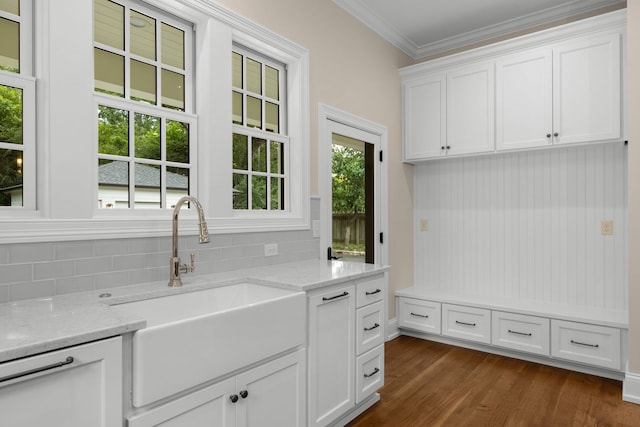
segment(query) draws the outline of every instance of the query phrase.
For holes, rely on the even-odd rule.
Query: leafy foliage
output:
[[[332,171],[333,175],[332,186],[332,207],[334,213],[343,214],[350,214],[355,218],[358,214],[365,211],[365,156],[364,152],[348,147],[338,146],[334,145],[332,151]]]
[[[0,142],[22,145],[23,140],[23,115],[22,90],[2,85],[0,85]],[[0,189],[7,188],[22,184],[22,171],[21,167],[22,155],[22,150],[0,149]],[[0,191],[0,206],[9,206],[11,203],[11,198],[8,192],[4,191]]]

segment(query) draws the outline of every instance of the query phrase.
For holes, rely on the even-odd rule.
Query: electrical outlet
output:
[[[423,218],[421,219],[420,220],[420,231],[428,231],[428,220]]]
[[[266,257],[277,256],[278,254],[278,245],[275,243],[271,244],[265,244],[264,247],[264,256]]]
[[[611,220],[602,220],[600,224],[601,234],[602,235],[612,235],[613,233],[613,221]]]

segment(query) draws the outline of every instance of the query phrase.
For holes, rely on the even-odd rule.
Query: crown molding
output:
[[[415,60],[437,55],[486,41],[554,22],[567,19],[618,4],[626,3],[624,0],[574,0],[565,4],[499,23],[423,45],[418,45],[410,40],[399,30],[391,26],[381,17],[376,14],[366,5],[364,0],[332,0],[336,4]]]

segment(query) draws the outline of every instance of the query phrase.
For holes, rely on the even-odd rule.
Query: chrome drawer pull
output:
[[[458,324],[468,326],[475,327],[476,325],[476,323],[471,323],[463,322],[456,320],[455,323]]]
[[[349,293],[345,291],[341,294],[330,297],[323,297],[323,301],[329,301],[344,297],[349,295]]]
[[[372,373],[368,374],[364,374],[364,377],[367,378],[371,377],[375,375],[380,371],[379,368],[376,367]]]
[[[597,344],[592,344],[584,343],[572,340],[569,341],[573,344],[589,347],[595,348],[599,348],[599,345]]]
[[[63,361],[55,363],[50,365],[25,371],[7,376],[0,378],[0,383],[26,376],[57,368],[70,364],[74,362],[74,358],[70,356]]]
[[[418,314],[413,312],[411,312],[410,315],[418,317],[427,318],[429,318],[429,316],[427,315]]]
[[[527,336],[532,336],[532,333],[526,333],[515,331],[509,329],[508,332],[509,333],[518,335]]]
[[[381,289],[377,289],[374,291],[368,292],[370,291],[365,292],[365,296],[366,295],[368,296],[376,294],[381,292]]]
[[[365,326],[364,331],[370,331],[375,329],[379,327],[380,325],[377,323],[375,323],[374,326],[368,328],[366,327]]]

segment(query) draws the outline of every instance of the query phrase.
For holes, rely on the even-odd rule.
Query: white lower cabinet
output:
[[[399,297],[399,327],[413,329],[420,331],[436,334],[441,334],[441,303],[435,302],[403,297]]]
[[[490,310],[471,307],[448,304],[442,304],[442,335],[474,341],[489,344],[491,343],[491,314]]]
[[[552,353],[553,357],[619,370],[621,369],[621,341],[620,330],[616,328],[558,320],[551,320]]]
[[[384,385],[384,347],[381,345],[372,350],[357,357],[357,373],[356,396],[356,403],[360,403]]]
[[[496,346],[547,356],[550,354],[549,345],[549,327],[550,323],[548,318],[538,317],[498,311],[492,311],[492,344]]]
[[[117,337],[0,364],[0,425],[15,427],[52,426],[77,427],[97,426],[110,427],[122,426],[122,339]]]
[[[303,348],[295,352],[258,366],[221,382],[209,386],[183,397],[140,414],[128,418],[128,427],[151,427],[155,426],[170,427],[278,427],[283,426],[302,427],[306,425],[306,368],[306,353]]]

